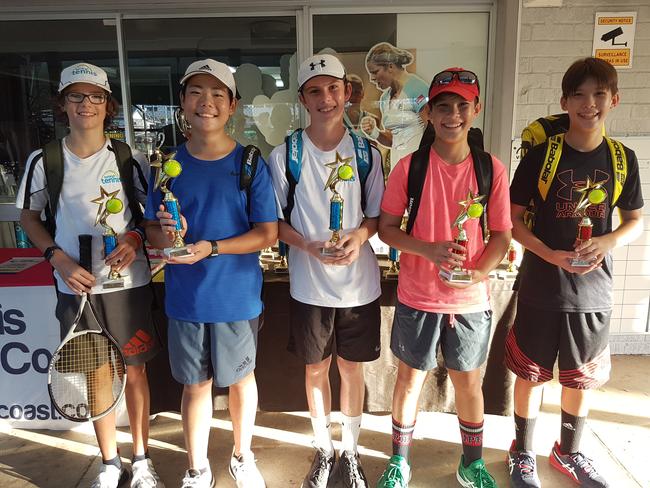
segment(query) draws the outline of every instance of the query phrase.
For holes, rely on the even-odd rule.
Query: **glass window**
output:
[[[245,17],[229,18],[136,19],[124,21],[129,72],[135,145],[139,149],[149,153],[164,133],[163,146],[168,149],[185,140],[175,124],[174,111],[179,103],[179,81],[188,65],[197,59],[212,58],[228,65],[233,71],[241,98],[236,113],[229,122],[228,131],[241,145],[254,144],[260,147],[264,156],[268,156],[272,148],[283,141],[287,133],[299,126],[299,112],[297,102],[295,54],[296,50],[296,22],[294,17]]]

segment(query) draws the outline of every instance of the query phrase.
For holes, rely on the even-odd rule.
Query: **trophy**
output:
[[[574,215],[581,218],[578,224],[577,234],[574,247],[592,238],[593,223],[587,214],[588,208],[593,205],[597,205],[603,202],[606,197],[606,192],[602,187],[605,181],[598,182],[594,182],[588,177],[583,187],[580,187],[576,190],[582,194],[578,203],[574,211]],[[571,260],[571,265],[575,267],[589,267],[593,264],[593,260],[587,260],[577,257]]]
[[[279,263],[274,267],[274,272],[278,274],[284,274],[288,273],[287,253],[288,247],[286,243],[279,241],[278,244],[278,248],[280,259]]]
[[[104,259],[113,252],[118,243],[117,235],[115,231],[107,222],[108,216],[120,213],[123,209],[123,202],[117,196],[119,189],[109,193],[105,190],[103,186],[100,186],[100,196],[91,202],[99,205],[95,225],[101,225],[103,229],[102,239],[103,243]],[[124,279],[112,265],[108,276],[102,280],[102,288],[107,289],[124,288]]]
[[[189,252],[181,235],[182,226],[180,205],[177,199],[168,187],[171,180],[181,174],[182,170],[181,164],[172,157],[176,154],[163,155],[158,147],[155,151],[155,160],[149,165],[156,170],[154,190],[160,188],[164,195],[163,201],[166,211],[172,215],[172,219],[176,221],[172,246],[163,250],[164,253],[167,258],[176,257],[180,258],[192,256],[194,254]]]
[[[390,264],[390,268],[383,272],[384,279],[397,279],[399,272],[399,251],[393,247],[389,247],[389,252],[388,256]]]
[[[341,181],[351,181],[354,177],[354,171],[350,163],[352,156],[344,159],[336,151],[336,160],[325,165],[332,170],[324,188],[324,192],[329,188],[333,194],[330,200],[330,222],[329,229],[333,232],[329,242],[333,244],[337,243],[340,239],[340,232],[342,228],[343,218],[343,210],[344,200],[336,189],[336,184]],[[322,248],[321,253],[325,255],[334,255],[339,251],[328,248]]]
[[[486,197],[482,195],[473,195],[470,190],[466,199],[458,203],[463,207],[452,225],[452,230],[454,227],[458,228],[458,235],[453,241],[463,247],[465,251],[454,250],[453,252],[457,254],[467,254],[468,239],[467,234],[463,226],[468,220],[473,219],[480,218],[483,212],[483,207],[480,202]],[[450,270],[444,269],[440,269],[439,276],[449,282],[454,283],[470,283],[472,279],[472,272],[458,265]]]
[[[517,250],[513,242],[511,242],[507,251],[506,257],[508,264],[507,268],[507,272],[511,273],[516,271]]]

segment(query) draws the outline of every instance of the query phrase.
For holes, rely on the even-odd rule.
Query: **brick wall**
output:
[[[637,11],[637,18],[632,69],[618,70],[621,104],[609,114],[606,131],[636,151],[638,157],[645,201],[650,200],[650,2],[638,0],[561,0],[562,7],[539,7],[534,5],[557,3],[558,1],[524,0],[521,17],[518,80],[515,132],[514,137],[518,137],[525,126],[531,121],[541,116],[560,112],[561,79],[565,71],[574,60],[591,55],[592,49],[595,13]],[[646,204],[644,210],[645,230],[643,236],[632,244],[615,250],[614,308],[611,325],[613,334],[619,334],[620,339],[647,332],[650,295],[650,204]],[[629,344],[624,347],[613,347],[621,352],[650,352],[650,342],[638,351],[629,349]]]

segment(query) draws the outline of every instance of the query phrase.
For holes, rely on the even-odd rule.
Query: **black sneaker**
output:
[[[541,488],[541,482],[537,474],[535,455],[532,451],[516,451],[514,439],[507,455],[507,460],[510,477],[510,486],[513,488]]]
[[[549,457],[551,466],[567,476],[580,486],[587,488],[608,488],[609,486],[607,482],[597,471],[593,464],[593,461],[585,456],[580,452],[568,454],[562,454],[559,445],[556,441]]]
[[[329,455],[322,449],[318,448],[310,469],[301,486],[303,488],[326,488],[329,480],[332,473],[336,458],[335,453]]]
[[[343,488],[368,488],[367,479],[360,463],[360,459],[358,453],[352,453],[347,451],[343,451],[335,465],[330,481],[330,487]]]

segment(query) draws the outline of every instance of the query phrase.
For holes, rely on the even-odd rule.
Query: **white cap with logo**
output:
[[[99,87],[111,93],[111,90],[108,81],[107,73],[102,69],[94,65],[87,63],[77,63],[62,70],[58,92],[62,92],[66,87],[76,83],[88,83]]]
[[[301,63],[298,73],[298,82],[299,90],[309,80],[317,76],[325,75],[340,79],[345,78],[345,68],[338,58],[330,54],[317,54],[307,59]]]
[[[211,75],[220,81],[230,89],[234,96],[239,97],[236,89],[236,85],[234,77],[229,67],[225,64],[208,58],[203,60],[196,61],[190,64],[186,70],[184,76],[181,78],[180,83],[182,85],[191,77],[198,74],[206,74]]]

